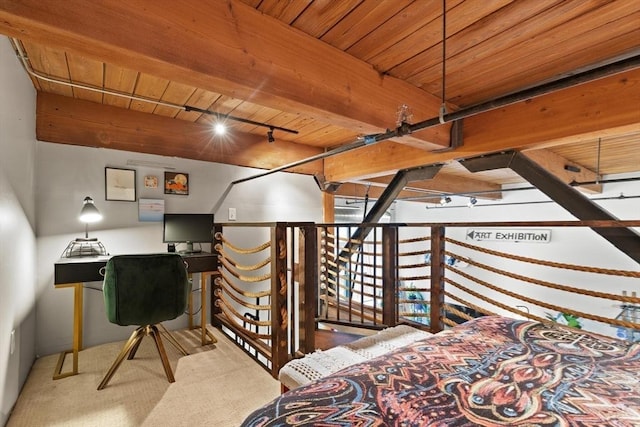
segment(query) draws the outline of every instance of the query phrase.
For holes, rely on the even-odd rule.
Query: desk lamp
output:
[[[75,257],[90,256],[107,255],[106,249],[101,242],[99,242],[97,238],[88,238],[88,224],[102,220],[102,216],[94,204],[93,200],[90,196],[85,197],[79,218],[80,221],[85,223],[85,238],[77,238],[69,243],[69,244],[63,253],[62,257]]]

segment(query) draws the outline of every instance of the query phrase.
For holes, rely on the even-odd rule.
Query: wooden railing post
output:
[[[299,248],[301,252],[299,255],[299,322],[298,324],[301,350],[305,353],[312,353],[315,349],[315,322],[317,309],[319,274],[318,264],[319,260],[318,242],[316,228],[315,224],[309,223],[300,227]]]
[[[444,312],[444,276],[445,228],[441,226],[432,226],[431,231],[431,285],[430,296],[431,300],[430,315],[430,324],[432,333],[441,332],[444,326],[443,320]]]
[[[280,369],[288,360],[288,324],[289,314],[287,290],[288,286],[287,277],[287,227],[285,223],[277,223],[271,230],[271,257],[272,261],[271,282],[271,322],[272,326],[271,330],[272,356],[272,376],[276,379]]]
[[[382,228],[382,241],[383,259],[382,263],[383,309],[383,324],[394,327],[397,323],[398,315],[397,293],[398,285],[398,230],[397,226],[386,226]]]

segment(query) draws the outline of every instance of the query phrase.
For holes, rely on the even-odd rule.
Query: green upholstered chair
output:
[[[103,286],[104,300],[108,321],[122,326],[139,325],[132,334],[97,389],[102,390],[107,384],[125,358],[132,359],[145,335],[152,335],[167,377],[170,383],[175,381],[158,329],[160,322],[171,320],[183,314],[186,309],[191,286],[183,259],[179,254],[171,253],[156,254],[124,255],[114,256],[108,260],[105,271]]]

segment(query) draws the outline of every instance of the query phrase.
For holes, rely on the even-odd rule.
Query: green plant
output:
[[[555,315],[548,313],[546,315],[547,319],[555,322],[561,324],[574,328],[581,329],[582,325],[580,321],[580,318],[572,314],[559,312]]]

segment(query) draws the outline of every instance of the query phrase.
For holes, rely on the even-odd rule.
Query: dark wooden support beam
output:
[[[444,278],[445,228],[439,226],[431,228],[431,278],[430,301],[430,332],[435,333],[442,331],[444,327],[443,316],[444,318]]]
[[[433,178],[443,166],[439,163],[438,165],[422,166],[410,169],[399,170],[390,183],[376,202],[372,208],[366,215],[362,222],[363,224],[355,231],[351,237],[350,242],[354,241],[357,243],[348,243],[340,253],[340,257],[349,257],[349,254],[354,251],[358,244],[365,239],[374,227],[373,224],[377,223],[391,205],[398,195],[409,182],[417,181],[421,181]]]
[[[397,290],[399,281],[398,280],[398,227],[385,227],[382,231],[382,236],[383,254],[384,260],[382,264],[383,270],[383,314],[382,323],[388,326],[396,326],[398,318]]]
[[[465,161],[461,162],[468,170],[475,172],[508,167],[525,179],[581,221],[596,220],[602,220],[617,221],[617,218],[593,202],[574,188],[566,184],[557,177],[521,153],[512,151],[463,160]],[[620,227],[612,227],[606,228],[590,227],[596,232],[635,261],[640,263],[640,236],[630,228]]]
[[[271,275],[271,317],[272,321],[271,334],[271,343],[272,361],[271,373],[274,378],[277,378],[279,370],[284,364],[288,362],[288,311],[292,308],[288,307],[287,291],[287,232],[285,223],[277,223],[271,230],[271,258],[272,262]]]
[[[300,322],[299,323],[301,348],[303,348],[305,353],[309,353],[315,351],[315,320],[317,316],[318,286],[318,268],[319,262],[318,239],[315,224],[311,223],[306,223],[300,227],[300,242],[299,247],[302,252],[299,256],[299,281],[301,281],[299,288],[300,295],[299,296],[300,305],[298,309]],[[292,306],[291,309],[295,311]]]

